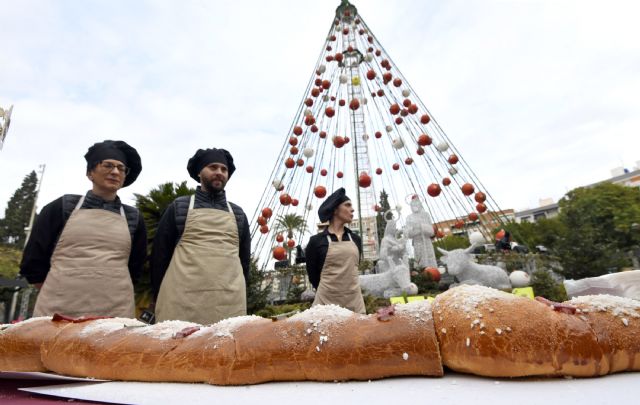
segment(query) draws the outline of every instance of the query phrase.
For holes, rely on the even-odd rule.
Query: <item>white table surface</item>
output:
[[[227,405],[255,403],[281,405],[285,404],[308,405],[315,404],[332,405],[347,404],[360,405],[383,404],[462,404],[521,405],[528,404],[545,405],[640,404],[640,373],[625,373],[596,378],[580,379],[520,379],[516,380],[484,378],[468,375],[448,373],[442,378],[394,378],[364,382],[352,382],[328,383],[306,382],[270,383],[248,386],[222,387],[202,384],[122,382],[83,382],[60,385],[26,388],[22,390],[40,394],[121,404],[223,404]]]

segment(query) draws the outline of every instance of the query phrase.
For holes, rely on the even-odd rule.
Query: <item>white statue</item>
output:
[[[474,261],[470,253],[476,246],[472,244],[468,249],[457,249],[449,251],[439,248],[438,249],[443,255],[441,258],[442,262],[446,265],[448,273],[456,277],[460,284],[468,284],[481,285],[503,290],[511,290],[512,286],[507,272],[502,268],[495,266],[479,264]]]
[[[387,219],[384,236],[382,240],[381,245],[379,260],[376,267],[378,274],[361,275],[359,277],[361,288],[370,294],[387,298],[404,294],[412,295],[417,294],[418,290],[417,286],[410,281],[410,271],[406,254],[406,239],[403,237],[397,238],[398,231],[396,225],[396,219]]]
[[[413,195],[410,204],[412,213],[407,218],[405,228],[405,232],[408,238],[412,240],[414,250],[415,264],[417,268],[423,269],[427,267],[438,267],[436,258],[431,239],[434,235],[433,225],[430,216],[425,210],[420,200],[417,195]]]

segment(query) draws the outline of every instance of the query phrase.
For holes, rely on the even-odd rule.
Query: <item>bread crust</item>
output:
[[[61,328],[67,325],[63,323],[52,322],[50,317],[36,317],[15,324],[3,325],[0,331],[0,370],[7,371],[36,372],[47,371],[41,360],[40,352],[40,348],[43,343],[52,340]]]
[[[456,371],[491,377],[560,376],[594,376],[609,373],[609,363],[590,326],[577,316],[557,311],[542,303],[486,287],[461,285],[437,296],[434,305],[434,319],[444,365]]]

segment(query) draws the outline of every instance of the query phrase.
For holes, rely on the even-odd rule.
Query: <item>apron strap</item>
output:
[[[80,209],[85,199],[85,195],[82,195],[75,207],[74,210],[75,211]]]
[[[353,242],[353,240],[350,233],[347,233],[349,240]],[[332,241],[329,235],[327,235],[327,239],[330,244]]]
[[[74,211],[79,210],[81,207],[85,199],[85,198],[84,194],[79,200],[74,209]],[[124,208],[122,204],[121,203],[120,209],[120,213],[121,217],[125,218],[126,220],[126,216]]]
[[[188,210],[192,210],[194,206],[195,196],[195,194],[192,194],[190,198],[190,200]]]
[[[231,206],[229,202],[227,202],[228,209],[228,213],[229,212],[233,214],[233,211]]]

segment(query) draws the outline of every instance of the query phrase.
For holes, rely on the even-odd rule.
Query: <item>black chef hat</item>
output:
[[[87,171],[92,170],[100,162],[104,160],[111,159],[118,160],[127,166],[130,170],[125,179],[123,187],[127,187],[135,181],[142,170],[141,159],[136,149],[132,147],[123,141],[104,140],[106,141],[96,143],[90,147],[84,157],[87,162]]]
[[[213,149],[199,149],[195,154],[188,162],[187,169],[191,177],[200,183],[199,173],[203,168],[212,163],[219,163],[223,164],[227,167],[229,179],[236,169],[233,162],[233,158],[227,150],[223,149],[211,148]]]
[[[350,200],[350,198],[346,196],[345,189],[343,188],[339,188],[324,201],[319,208],[318,211],[319,218],[321,222],[325,222],[330,220],[333,216],[334,212],[339,205],[345,202]]]

